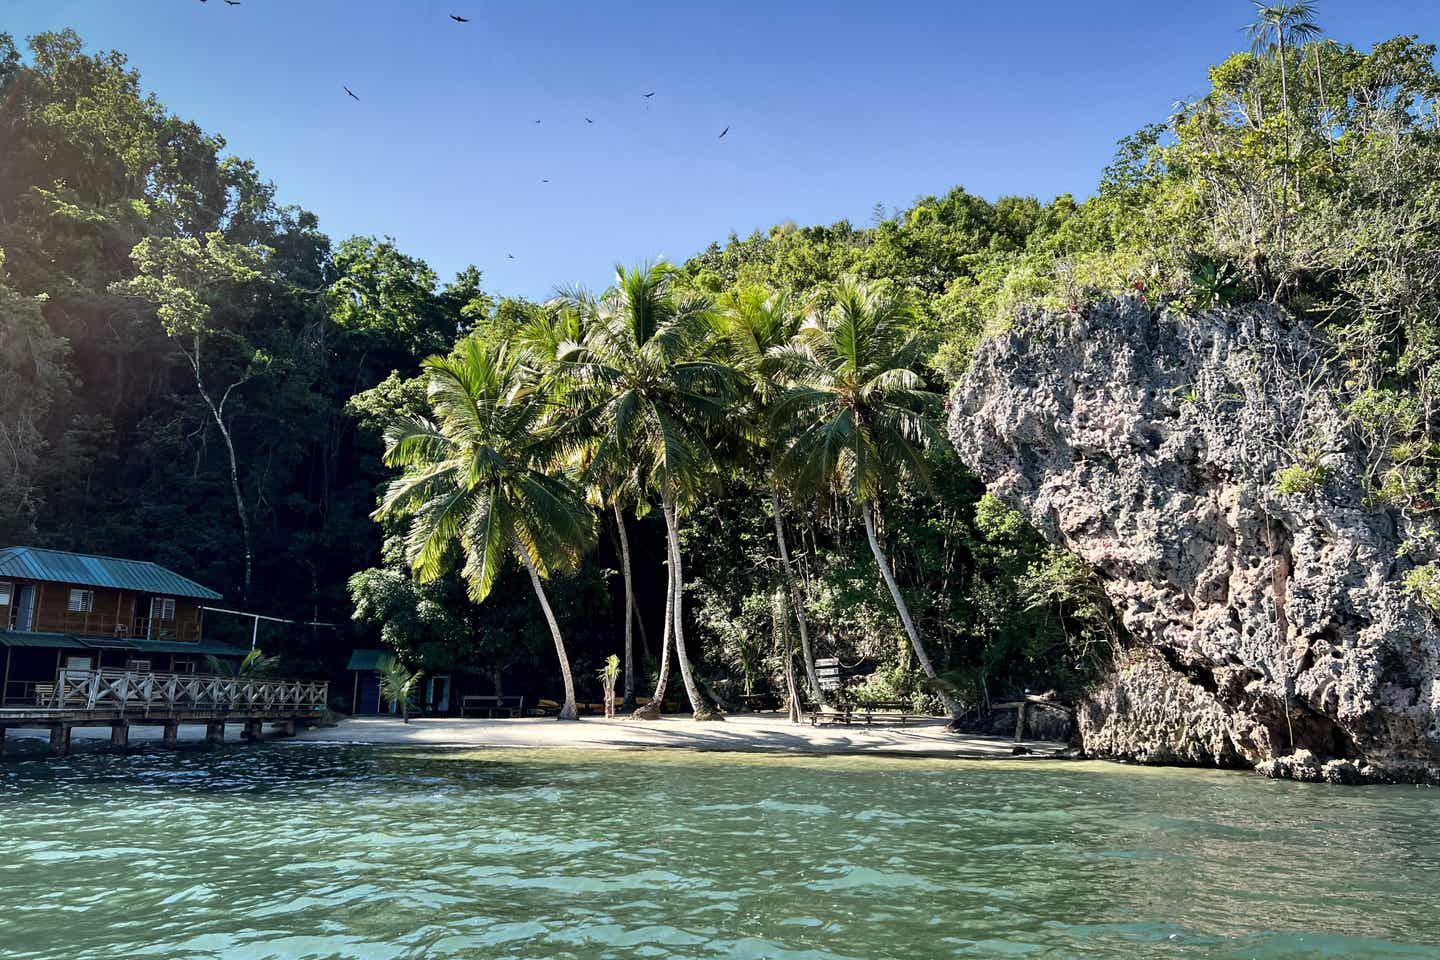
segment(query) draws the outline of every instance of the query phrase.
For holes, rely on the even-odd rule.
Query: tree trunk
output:
[[[671,496],[667,494],[664,499],[663,510],[665,516],[670,557],[673,574],[671,586],[673,599],[672,624],[676,654],[682,678],[695,720],[707,721],[723,719],[722,715],[705,701],[694,679],[685,644],[683,628],[683,573],[678,536],[677,509]]]
[[[673,565],[667,562],[667,586],[660,666],[656,687],[652,699],[635,710],[633,716],[637,719],[659,719],[663,710],[663,702],[667,690],[670,668],[669,652],[673,614]]]
[[[238,479],[238,464],[232,437],[223,415],[223,408],[231,392],[239,383],[233,384],[227,389],[217,405],[205,387],[201,367],[201,346],[200,339],[197,334],[194,338],[192,351],[188,355],[199,393],[209,409],[221,435],[227,452],[232,491],[241,528],[244,559],[244,574],[242,599],[248,602],[252,585],[253,557],[250,522]]]
[[[884,580],[891,594],[919,664],[926,676],[932,680],[937,679],[937,674],[921,642],[907,606],[899,589],[890,565],[878,541],[872,505],[867,501],[860,504],[871,549]],[[937,688],[936,692],[945,707],[954,719],[958,719],[960,711],[955,701],[945,692]]]
[[[568,657],[557,621],[550,606],[540,578],[532,560],[520,541],[512,535],[512,542],[527,570],[551,631],[561,670],[564,688],[565,701],[558,716],[560,720],[578,720],[578,709],[575,695],[573,678]]]
[[[771,491],[771,500],[777,544],[783,571],[789,589],[789,598],[798,627],[802,657],[811,696],[819,709],[827,709],[828,705],[818,680],[808,633],[803,597],[791,562],[781,514],[781,502],[778,490],[772,482]]]
[[[625,590],[625,626],[623,656],[624,670],[623,695],[623,709],[632,709],[635,705],[635,676],[633,656],[633,620],[634,600],[628,539],[623,512],[617,501],[612,506],[616,523],[621,551],[622,572]]]

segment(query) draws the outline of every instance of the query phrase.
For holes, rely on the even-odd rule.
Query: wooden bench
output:
[[[915,713],[909,710],[909,704],[902,701],[879,701],[863,705],[838,707],[831,711],[817,711],[811,715],[812,726],[818,726],[824,723],[841,723],[848,725],[862,719],[867,727],[878,721],[898,721],[902,726],[913,720],[925,719],[927,715]]]
[[[493,718],[503,710],[505,716],[512,718],[523,713],[523,696],[505,696],[499,697],[493,696],[466,696],[461,699],[461,717],[468,716],[473,711],[478,712],[483,710],[489,718]]]

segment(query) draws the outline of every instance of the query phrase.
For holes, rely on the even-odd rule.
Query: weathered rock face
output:
[[[1088,754],[1146,762],[1256,766],[1274,775],[1349,781],[1369,779],[1440,780],[1440,629],[1433,614],[1409,596],[1400,580],[1411,564],[1434,560],[1433,547],[1417,547],[1403,515],[1365,502],[1365,453],[1347,427],[1321,341],[1311,329],[1274,310],[1228,310],[1187,317],[1128,300],[1076,314],[1023,316],[1011,332],[986,342],[950,402],[949,434],[961,456],[999,497],[1026,514],[1042,533],[1095,567],[1136,644],[1079,712],[1078,721]],[[1298,464],[1318,465],[1325,479],[1297,492],[1277,492],[1278,472]]]

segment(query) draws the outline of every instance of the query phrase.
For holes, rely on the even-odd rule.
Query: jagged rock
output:
[[[1366,500],[1368,455],[1349,428],[1325,343],[1311,328],[1276,309],[1234,309],[1190,315],[1154,310],[1133,298],[1075,313],[1027,315],[984,344],[950,403],[949,435],[961,456],[996,495],[1023,512],[1048,539],[1072,551],[1094,568],[1137,646],[1077,712],[1086,754],[1147,762],[1266,767],[1272,775],[1308,776],[1310,765],[1280,760],[1308,749],[1328,779],[1440,780],[1440,629],[1433,614],[1408,595],[1400,580],[1411,564],[1435,559],[1431,541],[1414,538],[1406,516]],[[1277,492],[1277,474],[1299,463],[1319,467],[1323,481],[1290,493]]]

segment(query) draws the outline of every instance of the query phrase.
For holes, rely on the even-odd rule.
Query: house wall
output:
[[[33,585],[37,593],[32,631],[97,637],[146,636],[145,625],[136,621],[149,619],[151,595],[116,589],[14,579],[12,583],[12,598],[17,597],[21,586]],[[175,598],[175,621],[157,624],[148,634],[156,638],[197,641],[201,638],[203,614],[199,601]],[[90,613],[78,613],[68,610],[71,589],[87,589],[93,592],[93,604]],[[0,606],[0,629],[9,629],[12,609]]]

